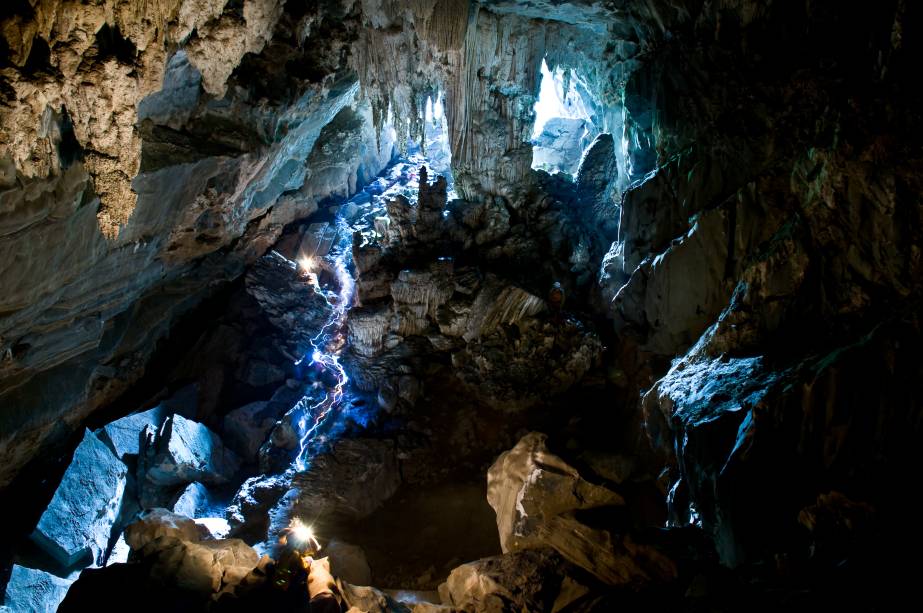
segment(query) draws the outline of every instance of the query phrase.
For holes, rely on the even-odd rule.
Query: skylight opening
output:
[[[572,175],[576,173],[583,152],[599,131],[592,121],[590,109],[578,91],[579,78],[574,70],[557,67],[552,71],[543,58],[541,66],[541,81],[538,99],[534,105],[535,119],[532,133],[533,155],[532,168],[545,170],[551,173],[562,172]]]

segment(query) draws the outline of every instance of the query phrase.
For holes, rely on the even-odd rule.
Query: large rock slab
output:
[[[96,432],[100,439],[106,442],[120,459],[124,459],[128,455],[138,455],[140,448],[141,432],[148,426],[158,430],[167,416],[160,406],[142,412],[132,414],[110,423]]]
[[[224,419],[224,432],[227,443],[247,461],[255,460],[260,448],[267,438],[278,417],[278,410],[267,401],[257,401],[243,406],[230,412]]]
[[[547,435],[535,431],[522,438],[514,448],[500,455],[488,471],[488,501],[496,512],[502,550],[508,552],[535,546],[541,542],[540,528],[552,518],[568,511],[608,506],[621,506],[626,503],[620,495],[606,488],[586,481],[579,472],[547,448]]]
[[[131,414],[110,423],[95,432],[100,439],[111,447],[118,457],[124,460],[126,455],[138,455],[140,451],[141,432],[149,426],[158,431],[166,418],[172,414],[178,414],[190,419],[194,418],[198,408],[198,395],[199,389],[197,384],[191,384],[177,391],[174,395],[148,410]]]
[[[192,519],[161,508],[156,508],[142,513],[139,519],[127,527],[124,533],[126,543],[132,551],[137,551],[142,549],[152,542],[160,538],[173,538],[182,540],[197,541],[202,540],[208,537],[208,532],[206,528],[198,524]]]
[[[358,520],[369,515],[382,503],[394,494],[401,482],[396,450],[391,442],[372,439],[346,439],[337,443],[331,452],[317,457],[308,470],[294,476],[291,486],[299,492],[295,508],[300,517],[318,517],[335,514]]]
[[[610,525],[592,525],[577,518],[576,511],[624,506],[625,502],[621,496],[606,487],[589,482],[572,466],[548,450],[544,433],[529,433],[511,450],[500,455],[488,472],[488,501],[496,512],[502,550],[508,552],[551,546],[570,562],[588,571],[609,585],[641,584],[653,581],[668,581],[676,577],[676,568],[672,561],[653,547],[634,543],[628,535],[616,533]]]
[[[438,588],[443,603],[455,609],[473,613],[494,612],[547,611],[557,598],[567,571],[567,564],[556,551],[550,548],[528,550],[482,559],[459,566],[451,572],[446,582]]]
[[[146,469],[146,479],[152,483],[161,486],[178,485],[198,481],[209,484],[226,484],[240,466],[240,460],[236,454],[224,446],[218,436],[204,425],[187,419],[179,415],[173,415],[163,425],[154,443],[153,457]]]
[[[48,507],[42,515],[32,535],[34,541],[63,565],[68,567],[88,557],[93,565],[101,565],[109,542],[111,531],[119,512],[127,481],[127,468],[97,436],[87,430]]]
[[[157,509],[143,515],[141,519],[126,529],[126,541],[134,553],[151,564],[150,577],[171,586],[201,594],[212,594],[244,578],[259,563],[259,557],[255,550],[239,539],[209,540],[208,531],[193,521],[162,509]]]
[[[173,506],[173,512],[191,518],[196,518],[203,517],[209,510],[212,504],[211,496],[207,489],[201,483],[193,482],[186,486],[182,491]]]
[[[4,607],[0,607],[0,611],[9,611],[13,613],[54,613],[65,596],[72,582],[41,570],[28,568],[17,564],[13,566],[9,582],[6,588]]]
[[[618,199],[620,195],[617,189],[618,173],[614,139],[610,133],[598,134],[583,156],[576,175],[577,193],[581,205],[592,212],[592,220],[596,225],[596,229],[610,242],[618,237],[619,208]]]

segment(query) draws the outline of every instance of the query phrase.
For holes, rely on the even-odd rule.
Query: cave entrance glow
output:
[[[574,70],[557,67],[552,71],[543,58],[541,66],[541,81],[538,99],[534,106],[535,120],[531,140],[533,147],[532,168],[544,170],[550,173],[560,172],[572,175],[576,173],[583,152],[599,131],[592,121],[591,109],[581,94],[582,82]]]
[[[446,178],[449,189],[449,199],[455,198],[451,168],[451,154],[448,136],[448,128],[444,105],[444,94],[440,91],[434,96],[428,96],[426,102],[423,115],[424,123],[423,143],[413,143],[408,150],[408,158],[418,166],[427,165],[431,178],[441,174]]]

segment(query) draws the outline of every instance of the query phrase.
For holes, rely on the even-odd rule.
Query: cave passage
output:
[[[923,3],[893,0],[871,3],[668,0],[383,0],[300,2],[289,0],[13,0],[0,14],[0,501],[0,612],[162,611],[227,613],[335,608],[352,613],[603,613],[613,611],[883,611],[913,603],[916,567],[906,561],[923,543],[909,495],[923,470],[923,359],[923,95],[919,86]]]

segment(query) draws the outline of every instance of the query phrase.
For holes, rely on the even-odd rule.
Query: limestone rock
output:
[[[358,546],[341,541],[333,538],[322,550],[322,555],[329,558],[331,567],[335,570],[337,577],[350,584],[361,586],[370,585],[372,581],[371,572],[364,550]]]
[[[488,471],[488,501],[496,511],[501,544],[504,552],[547,546],[553,547],[570,562],[588,571],[604,582],[612,585],[639,584],[655,581],[668,581],[676,577],[677,569],[671,560],[652,547],[635,544],[629,536],[616,535],[606,528],[597,528],[579,520],[574,511],[624,505],[625,501],[620,495],[606,488],[586,481],[578,471],[547,449],[545,434],[531,433],[523,438],[513,449],[501,455]]]
[[[556,516],[569,511],[609,506],[622,506],[626,503],[620,495],[604,487],[593,484],[583,479],[577,470],[549,451],[546,445],[547,435],[534,432],[522,438],[514,448],[500,455],[488,471],[488,501],[496,512],[501,545],[504,553],[534,546],[542,541],[537,537],[541,526]]]
[[[225,585],[243,579],[257,564],[260,558],[255,551],[239,539],[226,539],[210,540],[209,530],[192,520],[169,512],[163,509],[156,509],[142,515],[141,519],[126,529],[126,541],[134,553],[151,564],[150,576],[168,585],[203,594],[216,593]]]
[[[138,455],[140,448],[141,433],[146,426],[150,426],[155,430],[159,430],[167,416],[176,413],[190,419],[195,418],[196,411],[198,404],[198,385],[188,385],[169,398],[163,401],[152,409],[138,413],[133,413],[109,423],[95,432],[99,439],[111,447],[118,458],[124,460],[126,455]]]
[[[239,488],[227,510],[227,515],[234,536],[240,535],[245,529],[256,533],[257,541],[267,537],[268,523],[267,515],[269,510],[285,493],[290,482],[289,478],[283,475],[261,475],[248,478]]]
[[[265,441],[278,417],[277,408],[264,401],[257,401],[243,406],[228,413],[223,421],[226,444],[233,449],[246,461],[251,461],[255,459],[260,448]]]
[[[112,528],[118,515],[127,481],[127,468],[93,433],[87,430],[72,459],[48,507],[42,515],[32,536],[34,541],[64,566],[69,566],[88,557],[91,564],[101,565],[108,546]]]
[[[72,581],[64,579],[43,571],[14,564],[6,589],[5,598],[5,606],[0,608],[15,613],[25,612],[46,613],[54,613],[70,588]]]
[[[589,144],[592,134],[586,121],[579,118],[553,117],[547,121],[538,137],[533,140],[533,159],[532,166],[550,171],[555,170],[573,175],[577,172],[583,152]]]
[[[98,431],[97,435],[113,449],[117,457],[124,460],[126,455],[137,455],[139,451],[141,433],[147,425],[159,430],[168,414],[159,406],[146,411],[132,414],[108,424]]]
[[[196,481],[211,484],[219,484],[226,483],[239,467],[240,461],[237,456],[223,445],[219,437],[205,426],[176,414],[166,421],[160,431],[154,444],[154,456],[146,470],[146,479],[157,486],[179,485]]]
[[[349,325],[348,334],[350,345],[360,355],[371,357],[380,352],[383,347],[385,338],[391,323],[392,311],[389,305],[385,304],[375,304],[377,305],[351,309],[349,317]]]
[[[178,588],[205,594],[218,593],[226,584],[241,580],[254,568],[259,560],[257,553],[242,541],[237,539],[214,540],[195,542],[162,539],[150,544],[140,552],[141,557],[155,559],[151,568],[151,577],[168,585],[174,585]]]
[[[188,485],[182,490],[172,508],[173,512],[193,519],[201,517],[208,512],[212,504],[211,496],[207,489],[201,483],[193,482]]]
[[[596,230],[602,234],[604,240],[613,241],[618,238],[618,228],[620,213],[618,201],[620,195],[617,188],[619,177],[615,147],[615,141],[612,135],[603,133],[597,136],[589,146],[580,162],[576,175],[576,191],[582,207],[586,207],[591,214],[591,218],[596,225]]]
[[[560,590],[564,576],[567,572],[565,563],[558,553],[549,548],[520,551],[480,560],[459,566],[451,572],[446,582],[439,586],[439,592],[443,603],[456,609],[478,613],[484,612],[545,611],[549,603],[553,602]]]
[[[348,613],[410,613],[410,609],[387,594],[373,587],[352,585],[345,582],[344,589],[346,600],[351,605]]]
[[[139,551],[150,543],[162,538],[176,539],[190,541],[198,541],[208,537],[207,529],[196,524],[194,520],[188,517],[174,513],[162,508],[157,508],[143,512],[138,519],[127,527],[124,533],[126,542],[132,551]]]
[[[292,488],[298,492],[298,501],[292,510],[293,516],[306,517],[322,517],[334,514],[349,518],[360,519],[367,516],[396,491],[401,481],[396,450],[391,442],[372,439],[344,439],[335,444],[331,452],[317,457],[305,472],[296,474],[292,480]]]

